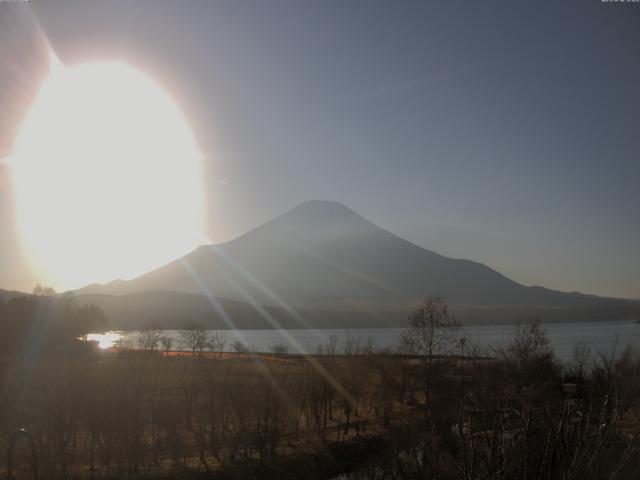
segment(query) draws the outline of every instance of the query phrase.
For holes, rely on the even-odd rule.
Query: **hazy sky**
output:
[[[210,236],[216,241],[226,241],[308,199],[338,199],[380,226],[438,253],[481,261],[521,283],[640,299],[640,4],[601,3],[597,0],[552,2],[338,1],[162,1],[32,2],[0,3],[0,120],[2,155],[8,154],[14,129],[45,68],[38,28],[64,63],[120,58],[148,72],[174,96],[187,116],[206,158]],[[0,171],[0,288],[31,289],[36,280],[25,269],[19,256],[6,171]]]

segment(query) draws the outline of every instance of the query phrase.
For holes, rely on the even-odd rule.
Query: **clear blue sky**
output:
[[[601,3],[597,0],[550,2],[313,1],[155,1],[32,2],[0,4],[0,123],[4,155],[24,101],[43,67],[33,40],[38,24],[64,63],[119,58],[146,70],[171,92],[185,112],[207,157],[209,232],[214,241],[227,240],[307,199],[338,199],[380,226],[438,253],[481,261],[521,283],[640,299],[640,4]],[[0,288],[31,288],[35,280],[24,270],[16,246],[6,172],[0,171]],[[17,56],[23,69],[14,69]]]

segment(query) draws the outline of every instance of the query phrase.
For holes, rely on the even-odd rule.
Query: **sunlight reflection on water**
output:
[[[103,349],[107,349],[115,346],[121,339],[126,332],[110,331],[109,332],[89,334],[87,337],[87,341],[93,341],[98,343],[99,348]]]

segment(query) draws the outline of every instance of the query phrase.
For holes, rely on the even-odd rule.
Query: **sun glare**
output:
[[[17,217],[25,250],[37,275],[60,288],[75,288],[86,284],[136,276],[186,253],[200,243],[203,221],[202,157],[186,120],[171,97],[156,83],[142,72],[120,62],[82,64],[71,68],[53,63],[49,76],[43,82],[18,132],[10,162],[16,199]]]
[[[122,333],[115,331],[110,331],[108,332],[91,334],[87,335],[87,340],[92,341],[97,343],[100,349],[108,349],[113,347],[117,345],[119,341],[121,341],[123,337]]]

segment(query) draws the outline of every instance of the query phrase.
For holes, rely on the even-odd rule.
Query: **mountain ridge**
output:
[[[77,294],[102,293],[117,295],[163,290],[219,297],[251,304],[306,311],[369,313],[394,312],[394,318],[401,312],[405,314],[426,295],[443,294],[454,310],[484,312],[489,316],[495,311],[517,316],[557,316],[559,311],[598,309],[616,307],[621,316],[631,300],[605,298],[587,294],[556,291],[539,286],[524,286],[486,265],[472,260],[449,258],[415,244],[379,227],[339,202],[312,200],[298,205],[281,215],[254,228],[234,239],[218,245],[203,245],[180,258],[131,280],[119,280],[100,286],[92,285],[76,291]],[[552,315],[541,313],[541,309],[551,311]]]

